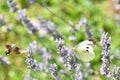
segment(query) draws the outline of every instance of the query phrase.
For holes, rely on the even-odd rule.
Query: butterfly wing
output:
[[[20,54],[20,48],[17,47],[12,51],[16,54]]]
[[[5,53],[7,55],[11,53],[11,45],[5,45],[6,48]]]
[[[75,50],[76,50],[76,53],[75,54],[77,58],[85,62],[86,62],[90,61],[94,58],[95,54],[93,50],[93,47],[90,45],[78,45]]]

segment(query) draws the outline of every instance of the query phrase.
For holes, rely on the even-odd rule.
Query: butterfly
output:
[[[12,52],[14,52],[16,54],[20,54],[20,48],[18,46],[17,48],[15,44],[11,44],[13,45],[5,45],[6,48],[5,53],[7,55],[11,53]]]
[[[94,59],[95,55],[94,51],[95,41],[91,40],[85,40],[81,42],[75,47],[75,54],[77,58],[84,62],[88,62]]]

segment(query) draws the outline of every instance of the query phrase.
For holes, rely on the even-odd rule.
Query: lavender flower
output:
[[[26,18],[27,17],[26,13],[26,9],[21,9],[23,10],[18,10],[18,14],[17,19],[21,21],[22,20]]]
[[[69,70],[77,68],[76,67],[76,62],[73,55],[73,51],[69,49],[68,48],[68,53],[66,57],[66,63],[67,61],[66,68],[67,66]]]
[[[76,66],[76,62],[73,55],[73,51],[70,49],[69,49],[65,46],[64,45],[64,40],[63,39],[59,39],[55,42],[57,42],[58,52],[59,53],[61,58],[62,58],[63,61],[61,62],[64,62],[64,66],[66,66],[68,70],[74,69]]]
[[[77,39],[75,35],[75,33],[78,31],[72,27],[72,28],[69,29],[69,31],[71,35],[69,37],[70,42],[71,41],[75,41]]]
[[[31,41],[30,46],[31,48],[33,53],[40,53],[41,51],[40,46],[39,48],[38,44],[36,40],[32,42]]]
[[[45,48],[41,48],[41,54],[43,61],[44,62],[39,62],[38,65],[38,70],[46,72],[50,71],[48,69],[49,66],[49,62],[52,58],[51,52],[49,51]]]
[[[87,22],[87,19],[85,18],[81,18],[79,22],[76,26],[76,29],[79,30],[80,30],[81,25],[82,26],[86,26]]]
[[[51,74],[54,79],[55,77],[55,80],[60,80],[59,76],[58,75],[57,65],[54,63],[55,64],[51,64],[49,68],[50,74]]]
[[[75,28],[72,27],[70,30],[71,33],[74,34],[75,34],[75,32],[79,31],[82,26],[86,26],[87,22],[87,19],[85,18],[81,18],[79,22],[75,27]],[[69,23],[71,24],[71,22]],[[73,26],[73,22],[72,24]]]
[[[83,26],[85,30],[85,34],[89,39],[93,39],[93,34],[90,30],[88,26],[87,19],[88,18],[84,18],[80,19],[79,23],[76,27],[76,29],[78,29],[79,30],[81,26]]]
[[[114,66],[113,75],[114,79],[119,80],[120,80],[120,67],[117,67],[116,65]]]
[[[46,61],[44,62],[51,60],[52,58],[51,52],[46,49],[48,48],[42,48],[41,51],[42,51],[42,55],[43,61]]]
[[[0,14],[0,27],[5,25],[6,24],[6,20],[4,19],[2,14]]]
[[[49,72],[48,68],[49,66],[49,62],[48,61],[44,61],[42,62],[38,62],[37,66],[38,70],[38,71],[42,71],[48,73]]]
[[[73,27],[69,30],[71,34],[69,38],[69,40],[74,41],[77,39],[75,35],[75,33],[79,31],[81,27],[84,27],[85,31],[85,35],[90,39],[93,39],[93,34],[90,30],[88,26],[87,19],[85,18],[81,18],[83,19],[80,19],[79,23],[74,27],[76,28]]]
[[[74,80],[83,80],[82,75],[81,71],[80,73],[79,71],[76,75],[76,79]]]
[[[23,20],[22,21],[22,22],[28,29],[30,33],[34,33],[38,31],[36,29],[29,18],[28,17]]]
[[[39,71],[49,72],[48,71],[49,62],[52,58],[51,52],[49,51],[45,48],[40,48],[37,43],[36,41],[33,41],[30,45],[32,49],[33,52],[40,53],[40,57],[41,55],[43,60],[44,61],[36,63],[36,69]]]
[[[87,24],[85,27],[85,33],[89,40],[90,39],[94,39],[93,36],[93,34],[90,30]]]
[[[27,64],[29,69],[37,70],[37,63],[35,59],[33,57],[31,50],[28,48],[27,47],[26,54],[26,61],[25,61]]]
[[[31,4],[35,2],[37,0],[29,0],[29,4],[30,2]]]
[[[36,63],[36,69],[39,71],[49,72],[48,71],[49,62],[52,58],[51,51],[50,51],[46,48],[45,47],[43,48],[39,47],[37,41],[32,41],[34,42],[30,43],[30,47],[31,47],[33,52],[35,53],[39,53],[40,55],[41,57],[42,55],[43,62],[40,62]],[[33,59],[33,58],[32,57],[32,59]]]
[[[11,63],[8,59],[7,57],[2,57],[4,56],[0,55],[0,64],[5,64],[10,65]]]
[[[8,7],[10,8],[10,12],[16,12],[18,9],[17,3],[13,0],[7,0]]]
[[[24,26],[25,25],[27,27],[30,33],[34,33],[38,32],[38,31],[33,24],[29,18],[26,14],[25,12],[27,11],[24,9],[23,10],[19,10],[18,13],[18,20],[20,20]]]
[[[71,35],[69,38],[70,41],[76,41],[77,38],[75,37],[77,36]]]
[[[86,79],[84,80],[88,79],[89,74],[93,73],[93,71],[90,66],[91,66],[91,63],[90,62],[86,62],[88,63],[80,64],[76,63],[76,65],[75,72],[76,70],[75,76],[75,80],[83,80]]]
[[[49,19],[48,21],[44,20],[40,17],[38,17],[39,23],[41,24],[41,28],[42,28],[49,34],[51,34],[54,39],[62,38],[61,34],[60,34],[56,28],[55,24],[51,21]]]
[[[77,63],[76,68],[75,80],[83,80],[83,75],[81,71],[81,66],[82,65],[78,64]]]
[[[109,34],[104,32],[102,36],[101,37],[100,43],[101,43],[103,49],[102,50],[102,59],[101,57],[103,64],[102,62],[102,66],[100,70],[100,71],[102,75],[106,75],[107,77],[111,77],[110,64],[111,64],[110,55],[111,54],[110,47],[111,41],[111,37],[108,37],[107,39],[107,34]]]

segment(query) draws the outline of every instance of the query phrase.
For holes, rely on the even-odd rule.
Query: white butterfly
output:
[[[80,42],[75,48],[76,54],[75,52],[76,57],[84,62],[87,62],[93,60],[95,56],[94,49],[94,43],[93,42],[89,40],[87,40]]]

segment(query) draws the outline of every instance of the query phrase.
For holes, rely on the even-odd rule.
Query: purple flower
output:
[[[0,20],[2,20],[3,19],[3,15],[1,13],[0,15]]]
[[[10,65],[11,63],[8,59],[7,57],[2,57],[4,56],[0,55],[0,64],[5,64]]]
[[[117,67],[115,64],[113,72],[113,76],[116,80],[120,80],[120,67]]]
[[[7,0],[8,7],[10,8],[10,12],[16,12],[18,9],[17,3],[13,0]]]
[[[83,75],[80,69],[81,69],[81,65],[80,64],[76,64],[76,69],[75,80],[83,80]]]
[[[74,69],[76,66],[76,62],[73,55],[73,51],[70,49],[69,49],[65,46],[64,45],[64,40],[63,39],[60,39],[56,40],[58,51],[58,52],[60,55],[60,57],[62,57],[64,64],[64,66],[66,66],[68,70]]]
[[[41,53],[41,49],[38,45],[38,44],[36,40],[32,42],[31,41],[30,46],[31,48],[33,53]]]
[[[23,20],[24,19],[27,17],[26,13],[26,9],[21,9],[23,10],[19,10],[18,13],[17,19],[19,20]]]
[[[29,4],[30,2],[31,4],[35,2],[37,0],[29,0]]]
[[[69,37],[69,40],[72,41],[76,41],[77,38],[75,38],[77,37],[73,35]]]
[[[2,14],[0,14],[0,27],[5,25],[6,24],[6,20],[4,19]]]
[[[82,75],[82,74],[83,73],[79,72],[76,77],[76,80],[83,80]]]
[[[26,10],[24,8],[23,10],[19,10],[18,13],[18,21],[19,19],[22,23],[24,25],[28,28],[28,32],[32,33],[30,34],[37,32],[38,32],[37,28],[34,26],[30,19],[26,14]]]
[[[40,17],[38,17],[39,22],[41,26],[40,27],[45,29],[46,31],[44,32],[46,32],[51,35],[53,35],[51,36],[55,39],[62,38],[61,34],[59,33],[55,25],[52,21],[48,20],[48,21],[43,19]]]
[[[31,50],[28,48],[27,47],[26,54],[26,61],[25,61],[27,64],[29,69],[37,70],[37,63],[35,59],[33,57]]]
[[[107,39],[107,34],[109,34],[104,32],[101,37],[101,38],[100,42],[103,49],[102,48],[102,52],[101,55],[102,53],[102,58],[101,59],[103,63],[102,64],[102,68],[101,66],[100,72],[102,75],[106,75],[108,78],[111,77],[110,65],[111,63],[110,56],[111,52],[110,47],[111,41],[111,37],[108,37]]]
[[[56,80],[60,80],[60,79],[58,75],[57,65],[54,63],[55,64],[51,64],[49,68],[50,73],[55,79]]]

